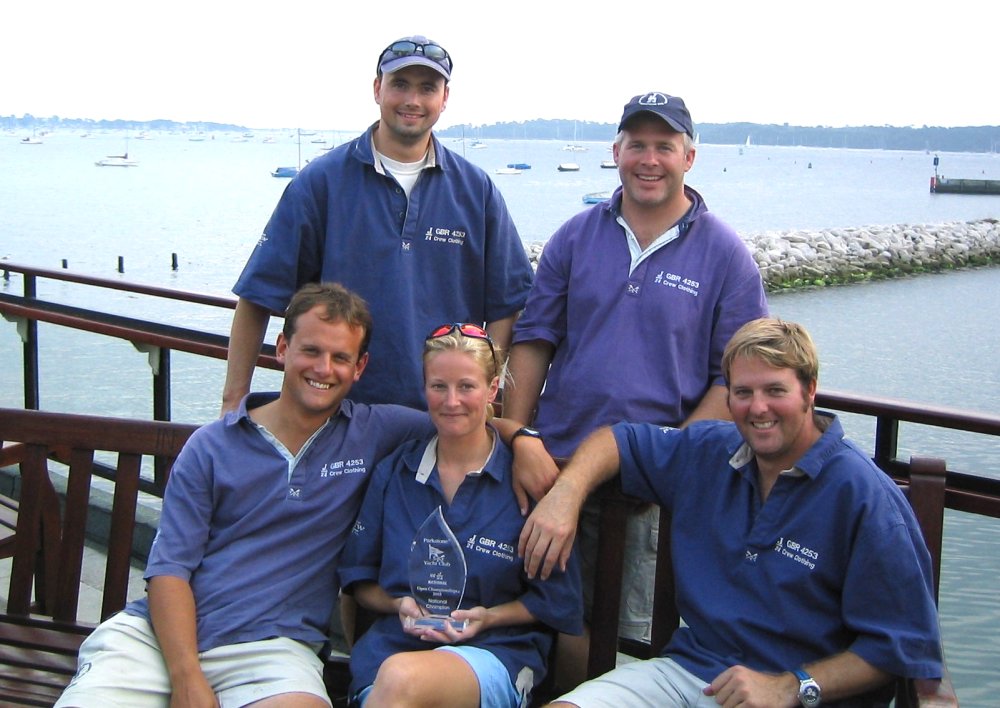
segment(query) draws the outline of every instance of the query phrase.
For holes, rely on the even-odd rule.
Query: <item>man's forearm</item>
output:
[[[853,652],[847,651],[805,666],[805,670],[816,680],[822,691],[823,702],[839,700],[871,691],[885,684],[891,679],[891,675],[875,667]]]
[[[222,412],[236,409],[240,401],[249,391],[253,374],[270,317],[270,310],[240,297],[233,318],[227,360],[227,370],[222,399]]]
[[[700,420],[721,420],[728,421],[732,419],[727,403],[727,388],[723,385],[711,385],[690,416],[682,423],[681,427],[685,427],[691,423]]]
[[[148,594],[151,622],[173,683],[175,684],[201,673],[198,656],[195,603],[190,584],[181,578],[170,576],[156,576],[149,580]]]
[[[525,569],[530,579],[539,574],[542,579],[547,579],[553,568],[566,569],[576,532],[580,510],[588,495],[602,483],[614,477],[620,467],[617,443],[609,427],[597,430],[586,438],[549,491],[530,514],[519,537],[518,551],[525,563]]]
[[[502,351],[504,355],[509,355],[513,328],[521,312],[519,312],[505,318],[486,323],[486,329],[494,343],[495,346]]]
[[[530,422],[540,396],[554,351],[550,343],[539,340],[519,343],[512,348],[508,364],[509,379],[504,390],[504,417],[526,424]]]

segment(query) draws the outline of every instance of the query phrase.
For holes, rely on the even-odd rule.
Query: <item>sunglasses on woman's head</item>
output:
[[[471,323],[452,323],[448,324],[443,324],[435,328],[425,339],[429,340],[444,337],[455,331],[468,338],[485,340],[489,345],[494,362],[494,367],[498,369],[498,364],[493,340],[484,328],[478,325]]]

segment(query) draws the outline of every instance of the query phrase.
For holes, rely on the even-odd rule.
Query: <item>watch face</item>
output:
[[[814,681],[804,683],[801,687],[799,695],[801,703],[805,706],[818,706],[820,703],[821,693],[819,687]]]

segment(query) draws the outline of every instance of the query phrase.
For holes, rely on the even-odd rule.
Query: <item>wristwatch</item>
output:
[[[511,438],[511,442],[518,437],[522,435],[540,440],[542,439],[541,433],[537,430],[528,426],[523,426],[513,433]]]
[[[816,708],[821,705],[821,689],[818,683],[803,669],[799,669],[792,672],[799,681],[799,688],[798,697],[799,701],[804,708]]]

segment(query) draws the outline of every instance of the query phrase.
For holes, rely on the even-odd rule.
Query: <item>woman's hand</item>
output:
[[[425,641],[443,644],[456,644],[467,641],[478,634],[489,626],[489,610],[481,606],[473,608],[453,611],[450,616],[455,622],[445,622],[444,628],[439,630],[428,627],[412,627],[406,629],[407,633],[418,636]]]

